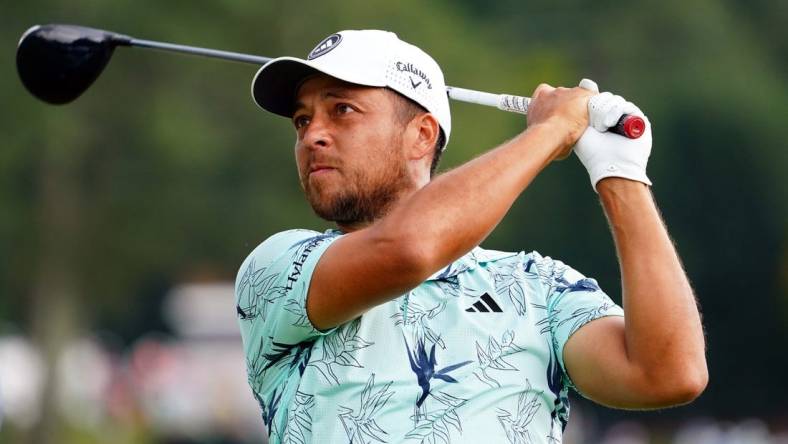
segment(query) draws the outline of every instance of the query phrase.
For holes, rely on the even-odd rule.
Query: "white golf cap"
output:
[[[266,111],[292,118],[297,90],[305,78],[318,72],[354,84],[376,87],[388,87],[416,102],[436,117],[445,137],[444,149],[451,133],[451,116],[443,73],[435,60],[419,48],[401,40],[392,32],[373,30],[346,30],[331,35],[322,40],[309,54],[306,60],[292,57],[282,57],[271,60],[258,71],[252,82],[252,95],[255,102]]]

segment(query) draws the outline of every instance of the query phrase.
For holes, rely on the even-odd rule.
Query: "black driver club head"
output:
[[[49,24],[33,26],[24,33],[18,45],[16,58],[18,73],[23,84],[34,96],[50,104],[66,104],[76,99],[96,80],[109,61],[116,46],[130,44],[130,37],[102,30],[72,25]]]

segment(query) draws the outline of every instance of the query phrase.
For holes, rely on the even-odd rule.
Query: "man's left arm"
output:
[[[678,256],[660,216],[649,189],[644,183],[611,177],[599,181],[597,188],[612,230],[621,268],[624,317],[605,317],[591,322],[572,335],[564,347],[564,361],[571,379],[580,392],[599,403],[613,407],[634,409],[657,408],[687,403],[698,397],[705,387],[708,379],[703,330],[694,295]]]
[[[632,140],[603,131],[617,121],[622,113],[643,114],[637,107],[618,96],[603,92],[589,100],[590,126],[575,147],[575,152],[588,170],[592,184],[598,193],[613,234],[621,270],[624,317],[603,317],[587,324],[570,336],[563,348],[564,367],[578,390],[586,396],[602,404],[614,407],[635,409],[658,408],[690,402],[703,391],[708,381],[703,330],[693,291],[649,189],[650,181],[646,175],[646,165],[651,149],[651,123],[647,121],[647,131],[640,139]]]

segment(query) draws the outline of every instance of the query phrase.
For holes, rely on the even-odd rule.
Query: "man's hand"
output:
[[[622,273],[623,306],[626,320],[614,317],[598,319],[581,328],[568,340],[564,349],[565,364],[578,389],[587,396],[602,404],[623,408],[657,408],[689,402],[702,392],[708,381],[703,332],[693,292],[648,188],[651,183],[646,174],[646,165],[652,146],[651,124],[634,104],[610,93],[594,95],[588,102],[589,125],[574,149],[589,173],[592,185],[599,194],[613,233]],[[639,139],[630,139],[606,131],[625,114],[640,115],[646,122],[646,131]],[[586,83],[585,87],[598,92],[596,85]]]
[[[551,130],[560,133],[562,142],[557,146],[553,158],[560,160],[566,158],[571,152],[572,148],[589,125],[589,118],[588,105],[589,99],[594,93],[582,87],[568,88],[561,87],[555,88],[547,84],[540,84],[533,92],[527,115],[528,127],[532,128],[539,125],[549,126]]]
[[[592,186],[597,192],[597,182],[608,177],[619,177],[652,185],[646,174],[646,166],[651,151],[652,141],[651,123],[637,106],[621,97],[608,92],[593,96],[588,103],[589,125],[573,149],[589,173]],[[637,139],[631,139],[606,131],[615,124],[625,114],[639,115],[646,121],[645,133]]]

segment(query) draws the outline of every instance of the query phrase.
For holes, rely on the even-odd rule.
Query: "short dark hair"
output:
[[[404,126],[419,114],[428,112],[423,106],[390,88],[386,88],[396,97],[396,119]],[[445,141],[445,135],[441,127],[434,148],[433,156],[430,168],[430,177],[433,177],[441,158]]]

